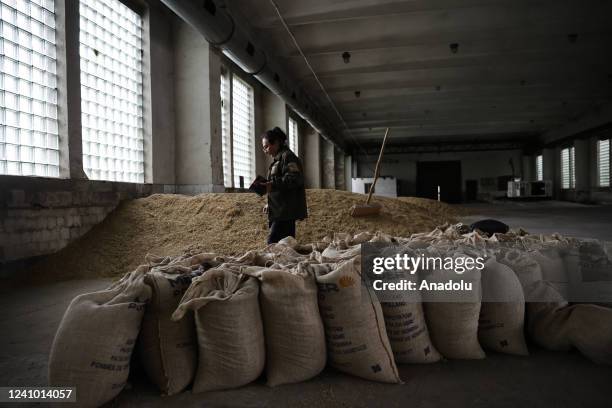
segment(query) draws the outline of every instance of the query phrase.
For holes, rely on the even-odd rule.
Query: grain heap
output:
[[[57,253],[45,258],[27,274],[30,283],[61,279],[118,276],[135,269],[148,252],[163,256],[176,256],[186,253],[211,252],[224,255],[240,255],[249,250],[264,247],[268,231],[266,216],[261,212],[266,200],[250,193],[210,193],[192,197],[172,194],[157,194],[141,199],[125,201],[100,224],[96,226],[84,236]],[[350,218],[349,211],[352,205],[363,202],[364,195],[340,191],[312,189],[307,191],[309,218],[298,223],[298,242],[316,242],[333,230],[354,233],[362,231],[381,231],[394,236],[409,236],[413,233],[433,230],[435,226],[454,219],[456,213],[454,208],[431,200],[414,198],[409,200],[375,197],[383,206],[383,212],[378,216],[361,218]],[[432,203],[436,203],[435,212],[431,211]]]

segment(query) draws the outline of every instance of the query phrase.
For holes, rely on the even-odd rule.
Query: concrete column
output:
[[[263,173],[257,173],[266,176],[267,174],[268,168],[271,162],[271,158],[265,155],[261,150],[261,142],[259,137],[262,133],[275,127],[279,127],[281,129],[287,134],[287,117],[286,106],[283,100],[278,96],[266,89],[262,87],[260,98],[261,114],[260,112],[262,126],[260,133],[257,137],[256,144],[256,151],[262,152],[256,155],[258,171],[263,171]]]
[[[521,173],[520,175],[523,181],[530,181],[535,180],[536,176],[535,165],[535,159],[537,155],[521,155]]]
[[[345,176],[344,174],[345,182],[345,190],[351,192],[352,192],[352,173],[353,169],[352,158],[350,155],[345,155],[344,158],[344,166]]]
[[[177,193],[196,194],[201,192],[224,191],[221,146],[221,128],[219,84],[220,72],[220,57],[212,51],[207,41],[190,26],[178,21],[174,27],[175,51],[174,55],[175,67],[176,157],[180,158],[176,163],[176,171]]]
[[[543,157],[543,179],[552,181],[553,185],[553,197],[558,198],[559,196],[559,192],[561,187],[560,182],[560,173],[558,167],[559,158],[558,157],[558,149],[554,148],[545,148],[542,153]]]
[[[334,149],[334,162],[335,188],[338,190],[345,190],[346,188],[345,180],[344,161],[344,154],[340,151]]]
[[[56,33],[57,66],[58,82],[57,86],[58,94],[58,127],[60,135],[67,135],[67,137],[60,137],[60,177],[78,179],[87,179],[83,167],[81,116],[80,62],[79,47],[79,3],[67,0],[56,0],[56,22],[57,26]]]
[[[323,174],[322,175],[322,187],[328,189],[333,189],[336,187],[335,182],[335,167],[334,146],[329,142],[321,138],[321,161]]]
[[[575,155],[575,199],[579,202],[589,202],[590,200],[591,183],[590,176],[590,165],[593,161],[590,158],[590,145],[588,139],[577,139],[574,141]]]
[[[145,46],[145,73],[150,72],[145,78],[144,96],[145,100],[145,182],[159,184],[175,184],[175,132],[174,103],[174,76],[172,32],[172,28],[164,9],[158,4],[150,5],[145,16],[145,26],[147,31],[143,37],[147,39]]]
[[[322,188],[321,177],[321,156],[320,147],[321,139],[318,133],[314,129],[307,125],[304,130],[302,141],[303,150],[302,151],[301,158],[304,166],[305,184],[306,188]]]

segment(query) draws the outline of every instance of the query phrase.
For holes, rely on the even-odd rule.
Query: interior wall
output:
[[[380,175],[398,178],[399,190],[399,195],[416,195],[417,169],[417,161],[448,161],[457,160],[461,161],[462,193],[465,198],[466,180],[478,180],[479,195],[481,199],[504,196],[506,191],[497,190],[497,179],[493,185],[493,178],[512,175],[512,170],[508,162],[512,159],[515,169],[514,177],[522,177],[522,152],[518,150],[497,150],[491,151],[424,153],[386,154],[381,164]],[[366,157],[361,155],[356,158],[358,165],[358,176],[364,178],[373,177],[376,161],[375,157]]]
[[[590,203],[612,203],[612,187],[598,187],[597,141],[601,138],[612,138],[612,128],[595,131],[589,134],[576,135],[573,139],[565,139],[555,145],[543,148],[543,173],[545,180],[551,180],[553,184],[553,199]],[[575,189],[561,189],[561,163],[560,156],[562,148],[572,145],[575,149]],[[536,154],[526,156],[526,160],[534,165]]]

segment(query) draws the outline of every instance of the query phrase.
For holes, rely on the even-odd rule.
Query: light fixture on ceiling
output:
[[[359,91],[355,91],[355,93],[354,93],[356,98],[359,98],[361,94],[361,92]]]
[[[451,43],[449,46],[452,53],[455,54],[458,52],[459,44],[457,43]]]
[[[441,90],[441,86],[439,85],[437,85],[435,89],[437,90],[435,91],[440,91]]]
[[[363,112],[362,115],[363,118],[364,116],[364,119],[367,115],[367,113]]]
[[[345,64],[348,64],[350,62],[351,54],[347,51],[342,54],[342,58]]]
[[[576,33],[572,33],[568,34],[568,41],[571,43],[575,43],[577,40],[578,34]]]

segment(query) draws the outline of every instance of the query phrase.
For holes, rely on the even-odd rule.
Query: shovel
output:
[[[380,204],[376,203],[370,203],[376,184],[379,174],[380,164],[382,160],[384,149],[386,144],[387,138],[389,132],[389,128],[386,128],[385,134],[375,169],[374,179],[369,191],[367,199],[364,205],[354,205],[351,209],[350,215],[354,217],[368,216],[373,215],[378,215],[382,208]]]

